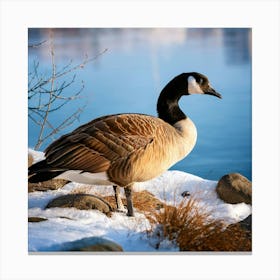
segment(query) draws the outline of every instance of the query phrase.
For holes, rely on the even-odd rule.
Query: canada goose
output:
[[[79,127],[72,132],[61,137],[50,145],[45,151],[45,159],[29,167],[29,182],[38,182],[47,180],[55,177],[86,184],[113,185],[118,209],[124,209],[120,196],[120,187],[124,187],[127,204],[127,216],[133,216],[132,187],[135,182],[143,182],[158,176],[174,164],[188,155],[196,144],[197,134],[195,125],[179,108],[178,102],[182,95],[199,94],[208,94],[221,98],[220,94],[215,91],[210,85],[207,77],[196,72],[179,74],[167,84],[160,93],[157,104],[158,117],[141,114],[119,114],[104,116],[93,120]]]

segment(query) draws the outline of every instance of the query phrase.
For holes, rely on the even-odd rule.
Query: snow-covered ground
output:
[[[150,228],[150,224],[145,215],[137,211],[134,217],[127,217],[125,213],[120,213],[114,212],[112,216],[108,217],[97,210],[80,210],[73,208],[52,208],[44,209],[49,201],[56,197],[67,194],[73,190],[82,186],[82,184],[70,183],[58,190],[42,192],[33,192],[28,194],[29,217],[43,217],[49,220],[37,223],[29,223],[29,229],[28,233],[29,241],[29,252],[58,250],[62,243],[76,240],[91,236],[102,237],[114,241],[123,247],[124,251],[136,252],[167,251],[178,251],[177,247],[169,242],[162,242],[159,249],[154,249],[151,238],[146,233]],[[159,199],[172,205],[179,202],[182,198],[181,193],[185,191],[189,191],[190,195],[199,199],[201,206],[206,207],[214,218],[224,219],[227,223],[234,223],[244,219],[251,214],[251,206],[244,203],[236,204],[228,204],[219,199],[216,193],[215,189],[217,182],[206,180],[196,176],[180,171],[167,171],[160,176],[152,180],[142,183],[136,183],[134,190],[137,191],[146,190],[152,193]],[[90,186],[90,193],[102,195],[113,195],[113,188],[101,186]],[[36,162],[44,157],[42,153],[29,150]]]

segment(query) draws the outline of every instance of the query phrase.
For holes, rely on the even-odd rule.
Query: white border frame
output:
[[[261,1],[129,1],[22,1],[1,1],[1,95],[0,106],[1,150],[0,154],[1,166],[1,186],[0,200],[1,227],[0,246],[1,250],[0,279],[152,279],[241,279],[280,279],[279,259],[279,185],[279,76],[279,1]],[[25,94],[27,87],[27,27],[252,27],[253,31],[253,184],[254,191],[253,202],[253,255],[129,255],[121,256],[107,255],[28,255],[27,242],[27,196],[26,192],[27,138],[27,99]]]

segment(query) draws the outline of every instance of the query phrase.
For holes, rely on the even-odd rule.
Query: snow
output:
[[[62,188],[57,190],[43,192],[37,191],[28,194],[28,213],[29,217],[40,217],[47,218],[47,221],[36,223],[29,223],[28,238],[28,244],[29,252],[48,251],[56,251],[64,243],[94,236],[108,239],[121,245],[124,251],[129,252],[141,252],[178,251],[177,245],[166,240],[162,241],[158,249],[154,248],[152,239],[146,232],[152,227],[144,214],[136,211],[135,217],[127,217],[125,213],[114,212],[110,218],[97,210],[80,210],[73,208],[51,208],[45,209],[48,202],[56,197],[66,194],[84,185],[71,182],[66,185]],[[244,203],[236,204],[228,204],[219,199],[216,193],[215,189],[217,182],[208,180],[180,171],[167,171],[160,176],[144,183],[136,183],[134,189],[136,191],[147,190],[166,203],[172,205],[179,203],[182,199],[181,193],[189,190],[190,196],[198,198],[200,206],[210,211],[213,218],[218,219],[222,219],[228,223],[235,223],[244,219],[251,214],[251,206]],[[87,186],[87,192],[99,195],[113,195],[113,188],[110,186]],[[44,158],[44,154],[29,149],[29,153],[33,156],[36,162]]]
[[[33,159],[33,163],[35,163],[44,159],[45,159],[44,154],[44,153],[40,151],[36,151],[32,149],[29,148],[28,150],[28,154],[30,154],[31,155]]]

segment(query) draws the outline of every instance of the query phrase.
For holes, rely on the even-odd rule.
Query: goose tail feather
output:
[[[52,179],[56,177],[65,171],[66,170],[60,170],[56,168],[51,167],[47,164],[46,160],[42,160],[42,161],[36,163],[29,167],[28,172],[28,182],[31,183],[36,183],[46,181]]]

